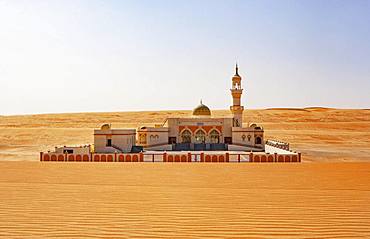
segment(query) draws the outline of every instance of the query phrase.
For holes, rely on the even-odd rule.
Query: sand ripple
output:
[[[370,238],[370,164],[344,163],[329,164],[323,163],[311,164],[267,165],[243,164],[117,164],[50,163],[46,164],[29,162],[0,162],[0,237],[7,238]]]

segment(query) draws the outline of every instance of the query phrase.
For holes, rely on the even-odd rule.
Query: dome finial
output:
[[[202,104],[202,99],[200,99],[200,104]]]
[[[238,76],[239,76],[238,71],[238,65],[236,61],[235,70],[235,75]]]

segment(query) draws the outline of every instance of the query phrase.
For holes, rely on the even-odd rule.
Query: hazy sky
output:
[[[191,109],[198,104],[200,99],[212,109],[227,109],[231,102],[230,90],[235,61],[239,63],[244,91],[242,102],[246,108],[295,107],[319,106],[349,108],[370,108],[370,1],[343,0],[269,1],[214,1],[197,0],[167,1],[96,1],[90,0],[0,1],[0,114],[103,111],[153,110],[174,109]]]

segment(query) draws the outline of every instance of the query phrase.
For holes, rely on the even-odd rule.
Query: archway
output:
[[[191,132],[188,130],[184,130],[181,135],[182,143],[191,143]]]
[[[211,143],[219,143],[220,141],[220,135],[218,131],[214,129],[210,132],[210,139]]]
[[[198,130],[195,135],[195,139],[196,143],[205,143],[206,139],[206,135],[204,131],[202,130]]]
[[[262,142],[261,136],[260,138],[259,136],[255,138],[255,144],[261,144]]]

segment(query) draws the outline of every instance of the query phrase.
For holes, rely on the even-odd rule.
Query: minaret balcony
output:
[[[234,106],[230,106],[230,110],[233,112],[242,112],[244,110],[244,106],[236,105],[232,105]]]
[[[230,89],[232,93],[240,93],[240,95],[243,91],[243,89],[239,88],[234,88]]]

